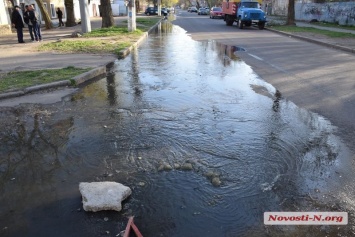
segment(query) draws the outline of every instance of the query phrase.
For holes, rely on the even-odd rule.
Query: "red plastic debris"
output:
[[[132,216],[131,218],[130,216],[126,227],[124,236],[122,237],[129,237],[130,233],[130,230],[133,229],[134,234],[138,237],[143,237],[143,236],[140,232],[135,224],[134,225],[133,219],[134,217]]]

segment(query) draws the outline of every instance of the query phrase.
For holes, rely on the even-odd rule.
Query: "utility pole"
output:
[[[81,23],[82,32],[85,33],[91,32],[91,25],[89,13],[88,6],[88,0],[79,0],[80,7]]]
[[[127,7],[128,5],[128,31],[131,32],[135,31],[136,29],[136,15],[135,4],[135,0],[126,0],[125,3]]]
[[[158,0],[158,16],[161,16],[161,0]]]

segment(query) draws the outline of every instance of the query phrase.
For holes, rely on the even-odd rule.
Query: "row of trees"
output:
[[[104,28],[114,26],[114,21],[112,13],[111,3],[110,0],[100,0],[100,9],[102,16],[102,28]],[[74,12],[74,5],[73,0],[64,0],[64,4],[66,9],[67,16],[66,17],[66,26],[69,27],[75,26],[76,24]],[[42,17],[45,23],[45,25],[46,29],[50,29],[53,28],[52,22],[48,12],[45,7],[42,0],[35,0],[41,12]]]
[[[102,28],[114,26],[114,19],[112,13],[111,3],[110,0],[100,0],[100,9],[102,17]],[[74,7],[73,0],[64,0],[67,15],[66,26],[69,27],[76,25],[74,13]],[[42,0],[35,0],[40,10],[47,29],[53,28],[52,22],[48,12],[45,8]],[[295,0],[289,0],[288,8],[288,12],[287,25],[295,25],[295,10],[294,8]],[[178,4],[188,6],[196,5],[190,0],[162,0],[161,3],[166,6],[172,6]],[[205,3],[209,6],[207,7],[220,6],[222,1],[222,0],[206,0]],[[158,4],[158,0],[152,0],[152,2],[155,6]],[[139,0],[135,0],[136,7],[140,5]],[[198,8],[202,4],[197,0],[196,3]]]

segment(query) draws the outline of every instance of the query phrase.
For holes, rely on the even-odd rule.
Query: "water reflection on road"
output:
[[[139,50],[134,50],[128,58],[114,63],[107,77],[85,87],[78,93],[55,105],[26,105],[15,108],[2,109],[1,118],[0,189],[0,211],[1,235],[16,236],[26,232],[30,236],[116,236],[124,227],[124,216],[135,215],[137,224],[145,236],[265,236],[271,233],[305,233],[311,229],[316,237],[335,231],[347,233],[347,227],[331,228],[308,227],[292,229],[282,229],[264,228],[263,211],[282,211],[318,210],[329,211],[328,195],[335,192],[349,157],[346,148],[333,133],[334,127],[325,119],[298,107],[291,102],[283,99],[282,94],[270,85],[259,79],[249,66],[234,56],[235,47],[223,45],[213,42],[196,42],[190,39],[181,28],[164,22]],[[133,196],[125,202],[122,213],[85,213],[80,210],[81,206],[78,183],[82,181],[98,181],[102,180],[118,181],[133,188]],[[109,221],[104,221],[104,217],[109,217]]]

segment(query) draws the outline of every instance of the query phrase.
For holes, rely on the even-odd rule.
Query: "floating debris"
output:
[[[222,185],[221,184],[220,178],[218,177],[213,177],[211,183],[212,181],[212,185],[217,187],[218,186]]]
[[[163,164],[162,164],[158,167],[158,171],[169,171],[173,169],[171,165],[166,163]]]
[[[138,185],[142,187],[146,185],[146,183],[144,182],[139,182]]]
[[[193,170],[193,167],[191,163],[184,163],[181,167],[182,170]]]

